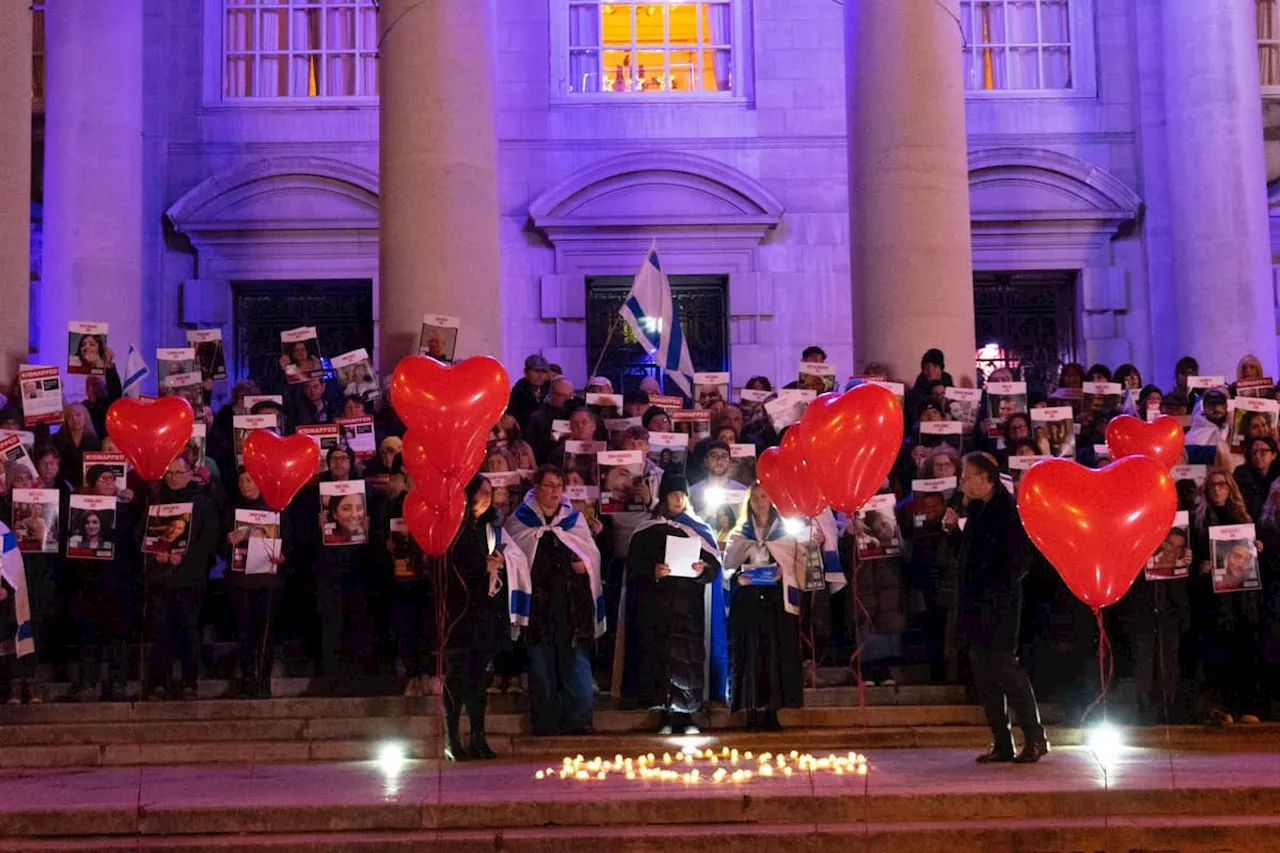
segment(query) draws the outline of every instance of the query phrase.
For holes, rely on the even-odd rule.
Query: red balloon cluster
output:
[[[1024,473],[1018,489],[1017,506],[1026,532],[1078,598],[1095,609],[1111,605],[1121,599],[1168,532],[1175,519],[1177,500],[1175,485],[1164,463],[1147,456],[1128,456],[1096,471],[1064,458],[1039,462]]]
[[[506,408],[510,393],[509,375],[497,360],[487,356],[476,356],[449,367],[426,356],[409,356],[400,362],[393,375],[390,388],[391,403],[407,429],[402,449],[403,464],[413,481],[413,487],[406,497],[403,516],[405,524],[427,556],[444,556],[466,512],[465,487],[483,463],[487,436]]]
[[[266,429],[255,429],[245,436],[243,447],[243,465],[258,488],[265,503],[275,512],[283,511],[304,485],[314,477],[319,467],[320,453],[318,445],[304,434],[282,438]]]
[[[107,431],[130,464],[145,481],[160,480],[169,465],[192,438],[194,423],[194,413],[189,402],[179,396],[166,396],[149,403],[127,398],[117,399],[109,408],[106,419]]]
[[[879,385],[863,384],[841,394],[823,394],[810,403],[801,421],[787,432],[780,446],[763,451],[757,462],[757,476],[783,517],[814,516],[829,506],[844,512],[854,512],[878,491],[894,464],[903,436],[902,409],[895,395]]]
[[[1114,461],[1129,456],[1148,456],[1161,464],[1168,470],[1178,463],[1183,454],[1185,446],[1185,436],[1179,420],[1171,416],[1161,415],[1149,423],[1129,415],[1121,415],[1112,419],[1107,425],[1105,440]]]

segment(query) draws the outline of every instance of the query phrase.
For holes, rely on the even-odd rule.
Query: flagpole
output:
[[[598,359],[593,369],[587,377],[588,384],[597,374],[617,328],[621,321],[621,314],[615,314]]]

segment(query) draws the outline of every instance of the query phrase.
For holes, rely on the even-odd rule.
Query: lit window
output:
[[[223,94],[225,99],[292,99],[376,97],[377,93],[377,10],[374,0],[224,0],[223,43]]]
[[[614,3],[603,0],[568,0],[568,93],[573,95],[594,93],[627,94],[732,93],[735,85],[734,56],[735,0],[659,0],[655,2]]]
[[[45,12],[43,3],[36,3],[31,6],[32,20],[32,33],[33,37],[32,50],[33,67],[32,82],[33,109],[38,112],[43,111],[45,92],[46,43],[45,34]]]
[[[961,0],[965,86],[970,91],[1067,91],[1075,89],[1072,15],[1078,0]]]
[[[1261,82],[1264,91],[1270,94],[1280,94],[1280,2],[1276,0],[1257,0],[1256,13]]]

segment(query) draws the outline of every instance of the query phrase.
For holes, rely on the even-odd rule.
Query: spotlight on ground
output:
[[[1106,767],[1113,765],[1119,758],[1124,747],[1122,734],[1119,728],[1108,722],[1103,722],[1090,729],[1086,736],[1086,744],[1100,764]]]
[[[407,758],[405,746],[398,742],[387,742],[380,746],[376,760],[379,770],[387,776],[394,776],[399,774],[405,765]]]
[[[710,746],[714,744],[715,738],[708,736],[674,736],[667,739],[667,742],[674,746],[686,751],[691,751]]]

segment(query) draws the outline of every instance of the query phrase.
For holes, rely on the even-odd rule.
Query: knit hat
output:
[[[944,355],[940,349],[932,348],[925,352],[921,360],[921,368],[923,369],[924,365],[929,364],[933,364],[941,369],[945,369],[945,364]]]
[[[681,492],[687,495],[689,491],[689,484],[687,478],[681,474],[673,473],[665,473],[661,481],[659,492],[659,499],[660,503],[664,503],[668,495],[675,492]]]

